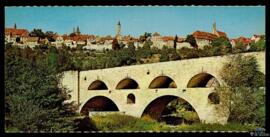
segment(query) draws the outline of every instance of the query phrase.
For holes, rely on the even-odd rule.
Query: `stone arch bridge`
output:
[[[200,121],[207,123],[227,123],[228,114],[221,114],[217,111],[216,107],[222,107],[222,103],[212,103],[210,97],[215,92],[214,88],[216,85],[224,83],[220,77],[219,72],[223,65],[223,63],[227,61],[228,56],[215,56],[213,57],[207,57],[184,60],[147,64],[128,66],[119,67],[104,69],[84,71],[65,71],[61,83],[61,85],[71,90],[71,97],[69,101],[75,101],[79,106],[79,113],[87,114],[91,111],[119,111],[131,116],[140,117],[145,114],[148,114],[153,117],[159,117],[167,104],[175,98],[182,98],[190,104],[198,114]],[[254,55],[258,61],[260,71],[265,75],[265,52],[255,52],[251,53],[241,53],[244,55]]]

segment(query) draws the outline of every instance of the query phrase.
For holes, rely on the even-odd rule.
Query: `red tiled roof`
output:
[[[89,36],[85,35],[75,35],[75,36],[71,38],[75,41],[86,41],[87,40]]]
[[[226,33],[221,31],[217,31],[218,35],[221,37],[227,37]]]
[[[94,35],[76,35],[72,37],[65,35],[61,36],[63,37],[63,40],[67,40],[80,41],[85,41],[90,38],[90,39],[94,39]]]
[[[63,40],[72,40],[72,38],[66,35],[61,36],[63,37]]]
[[[162,39],[164,42],[171,41],[175,40],[174,39],[174,37],[172,36],[163,36]]]
[[[248,44],[252,42],[251,39],[247,38],[240,36],[242,37],[237,38],[236,41],[238,42],[242,42],[244,44]]]
[[[5,28],[5,34],[8,35],[16,35],[24,37],[27,37],[29,34],[28,30],[24,29],[20,29],[10,28]]]
[[[193,33],[193,37],[198,39],[202,39],[213,40],[216,38],[217,38],[217,36],[211,33],[207,32],[200,31],[196,31]]]

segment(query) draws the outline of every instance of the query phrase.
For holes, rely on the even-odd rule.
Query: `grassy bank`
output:
[[[163,122],[158,122],[154,120],[149,117],[137,118],[131,116],[116,114],[111,114],[104,116],[96,115],[91,118],[95,124],[98,130],[105,131],[254,131],[257,127],[253,125],[245,125],[237,123],[229,123],[225,125],[217,124],[206,124],[198,123],[190,125],[186,124],[182,124],[175,126],[167,125]]]

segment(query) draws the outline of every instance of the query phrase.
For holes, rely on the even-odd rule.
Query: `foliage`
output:
[[[231,48],[232,46],[229,41],[226,37],[217,37],[219,38],[214,39],[211,44],[212,46],[217,47],[217,46],[222,47],[224,46],[228,48]]]
[[[252,56],[246,56],[244,57],[240,55],[235,55],[237,56],[233,56],[229,59],[228,63],[225,64],[220,74],[222,78],[229,86],[234,87],[248,87],[257,88],[263,86],[264,86],[264,77],[262,73],[258,71],[258,64],[256,58]]]
[[[211,44],[213,46],[214,54],[215,55],[223,55],[231,52],[232,50],[232,45],[230,43],[229,39],[225,37],[219,37],[215,39],[214,39]]]
[[[32,37],[46,38],[44,37],[46,37],[45,33],[41,30],[43,29],[34,29],[28,34]]]
[[[236,44],[232,51],[234,53],[238,53],[245,52],[247,49],[247,45],[246,45],[242,42],[236,42]]]
[[[178,118],[179,118],[183,119],[182,123],[187,123],[191,124],[192,123],[196,123],[200,121],[196,111],[194,109],[188,102],[180,98],[179,98],[170,102],[166,107],[162,114],[162,115],[166,115],[175,116]]]
[[[189,43],[191,43],[189,44],[195,48],[199,47],[198,46],[196,41],[193,35],[187,35],[187,37],[185,41]]]
[[[254,41],[250,44],[250,48],[249,51],[260,51],[265,50],[266,45],[265,47],[266,44],[265,43],[265,39],[263,38],[261,39],[255,43],[255,41]]]
[[[98,130],[94,122],[90,117],[86,116],[82,118],[80,117],[77,118],[73,121],[77,124],[75,124],[75,129],[73,130],[78,131],[96,131]]]
[[[148,40],[146,39],[148,39],[153,35],[151,33],[145,32],[144,34],[139,37],[139,42],[143,43],[144,42]]]
[[[168,48],[167,46],[163,46],[162,50],[160,52],[161,56],[160,57],[160,62],[169,61],[176,60],[180,60],[181,58],[180,56],[174,48]]]
[[[6,130],[9,131],[15,129],[17,130],[30,132],[37,131],[51,131],[49,132],[62,131],[73,130],[71,117],[75,115],[75,106],[71,103],[63,103],[67,98],[68,91],[66,89],[62,89],[58,88],[58,82],[61,75],[57,75],[55,70],[51,69],[53,68],[48,65],[55,63],[54,57],[48,57],[48,63],[46,60],[47,57],[42,54],[38,54],[35,58],[33,54],[36,54],[43,51],[34,51],[27,49],[21,49],[14,47],[10,48],[5,48],[5,96],[6,103],[5,101],[6,112],[5,116],[8,121],[6,126]],[[25,56],[24,52],[28,52],[30,55]],[[28,59],[33,57],[33,59]]]
[[[114,37],[112,44],[112,49],[115,50],[119,50],[120,48],[120,46],[117,39],[115,38]]]
[[[52,31],[46,31],[45,33],[45,37],[51,42],[55,42],[54,36],[57,34]]]
[[[198,50],[191,49],[189,48],[184,47],[179,50],[178,51],[180,55],[181,58],[183,59],[198,58],[199,57]]]
[[[168,48],[165,46],[164,45],[161,51],[161,53],[160,62],[169,61],[169,59]]]
[[[169,131],[254,131],[257,127],[253,125],[246,125],[235,123],[229,123],[225,125],[215,124],[209,124],[195,123],[191,125],[184,124],[180,124],[175,126],[171,126],[164,124],[166,123],[158,122],[148,117],[137,118],[130,116],[126,115],[114,114],[109,114],[105,116],[97,115],[93,116],[92,118],[96,125],[98,129],[98,130],[105,131],[152,131],[156,132]]]
[[[265,97],[264,89],[259,88],[265,86],[264,81],[264,74],[258,71],[258,67],[257,60],[252,56],[245,56],[238,55],[232,56],[229,60],[229,62],[225,63],[220,74],[222,78],[226,83],[227,85],[221,86],[218,90],[221,96],[222,101],[225,106],[228,110],[230,114],[229,117],[229,121],[237,122],[242,123],[254,123],[260,126],[264,126],[265,112],[265,102],[264,95]]]
[[[175,50],[177,45],[178,39],[177,34],[174,39],[174,45],[173,46]]]

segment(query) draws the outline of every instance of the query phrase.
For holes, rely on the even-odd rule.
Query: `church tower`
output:
[[[81,31],[80,33],[79,26],[77,26],[76,33],[78,35],[80,35]]]
[[[17,26],[15,22],[14,27],[14,29],[17,29]]]
[[[121,24],[119,20],[116,28],[116,37],[118,40],[121,39]]]
[[[213,27],[212,30],[213,28],[212,34],[217,35],[218,35],[216,27],[216,22],[213,23]]]

